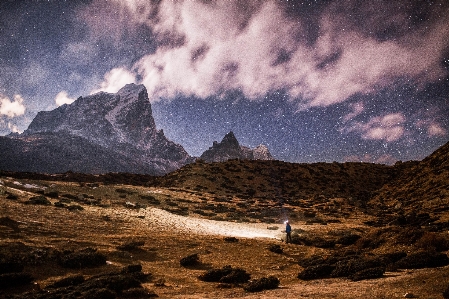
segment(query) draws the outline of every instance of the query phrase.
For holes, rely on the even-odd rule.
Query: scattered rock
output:
[[[259,279],[253,280],[249,282],[244,286],[244,290],[250,292],[257,292],[268,289],[274,289],[279,287],[280,282],[278,278],[273,276],[268,276],[270,277],[264,277]]]

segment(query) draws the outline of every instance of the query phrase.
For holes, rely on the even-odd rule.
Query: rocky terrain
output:
[[[152,298],[280,298],[449,298],[449,259],[447,255],[449,249],[447,196],[449,171],[447,167],[449,150],[447,144],[422,161],[399,163],[393,166],[358,163],[333,163],[295,164],[276,161],[231,160],[218,163],[195,162],[164,176],[154,176],[121,173],[100,175],[69,173],[53,175],[5,172],[0,173],[0,298]],[[288,218],[293,226],[292,243],[285,244],[283,223]]]

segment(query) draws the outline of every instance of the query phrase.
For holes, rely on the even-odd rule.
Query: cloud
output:
[[[358,103],[353,103],[348,106],[352,109],[352,112],[351,112],[347,114],[343,117],[343,122],[347,122],[352,119],[356,117],[362,113],[365,110],[364,105],[362,102],[356,102]]]
[[[432,119],[423,119],[425,120],[420,120],[415,123],[416,127],[422,131],[426,132],[426,134],[430,137],[434,137],[443,136],[447,135],[447,131],[443,128],[441,124],[436,121]]]
[[[406,120],[405,116],[400,113],[394,113],[372,118],[366,123],[362,122],[353,122],[349,124],[340,130],[343,133],[349,133],[354,132],[360,134],[363,139],[372,140],[381,140],[385,142],[391,142],[399,140],[403,136],[405,132],[404,123],[405,125]]]
[[[102,91],[110,93],[115,93],[121,88],[125,85],[131,83],[135,83],[136,81],[135,75],[129,71],[123,68],[115,68],[110,71],[104,76],[104,81],[100,84],[100,88],[93,91],[90,93],[93,94]]]
[[[26,109],[23,103],[23,98],[19,95],[15,95],[14,97],[14,101],[12,101],[7,97],[0,95],[0,115],[5,115],[11,118],[22,115],[24,114]]]
[[[445,136],[447,133],[445,129],[441,127],[438,123],[431,123],[429,126],[427,131],[429,136]]]
[[[397,80],[405,78],[419,87],[447,76],[447,71],[441,62],[447,47],[449,29],[445,16],[449,11],[444,3],[437,9],[427,8],[428,19],[418,22],[411,21],[406,17],[414,12],[402,2],[398,5],[383,1],[360,5],[359,1],[334,1],[321,11],[316,19],[318,31],[314,34],[307,28],[305,14],[300,13],[292,17],[280,1],[162,1],[158,4],[137,0],[124,1],[116,1],[114,5],[121,5],[128,22],[139,26],[144,24],[151,29],[158,44],[157,49],[142,57],[134,66],[153,99],[174,97],[179,94],[197,96],[203,98],[214,95],[221,95],[229,91],[240,90],[248,99],[257,99],[274,90],[284,90],[296,101],[299,109],[321,106],[325,107],[345,101],[354,95],[374,93],[380,89],[391,87]],[[354,12],[366,17],[369,26],[362,22],[354,22]],[[100,33],[105,28],[99,26]]]
[[[9,122],[8,123],[8,128],[11,132],[15,133],[19,133],[20,131],[17,126]]]
[[[60,106],[64,104],[70,104],[74,102],[76,100],[72,98],[69,98],[67,93],[66,91],[62,91],[58,93],[55,98],[55,102],[57,106]]]

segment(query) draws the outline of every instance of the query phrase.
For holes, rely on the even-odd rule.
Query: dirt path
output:
[[[168,232],[171,231],[183,234],[189,234],[212,235],[251,238],[261,238],[280,239],[282,235],[282,229],[279,225],[277,230],[269,229],[277,225],[271,226],[266,224],[258,223],[238,223],[222,221],[217,221],[206,219],[189,217],[173,214],[161,209],[155,208],[149,208],[137,210],[121,209],[100,209],[93,207],[89,209],[93,209],[96,213],[106,214],[111,217],[115,217],[135,222],[138,225],[145,227],[150,230],[155,230]]]

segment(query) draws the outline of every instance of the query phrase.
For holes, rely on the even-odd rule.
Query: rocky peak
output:
[[[252,160],[256,159],[261,160],[272,160],[273,158],[270,153],[267,147],[263,145],[259,145],[257,148],[253,149],[245,146],[241,146],[238,141],[233,132],[231,131],[226,134],[220,143],[214,141],[212,146],[201,155],[201,159],[207,162],[221,162],[226,161],[230,159],[245,159]]]
[[[230,131],[230,132],[226,134],[219,145],[222,147],[233,148],[240,148],[239,142],[232,131]]]
[[[193,160],[181,146],[170,141],[166,138],[162,130],[157,130],[152,113],[152,109],[145,85],[127,84],[115,94],[102,92],[84,97],[80,97],[70,105],[63,105],[51,111],[39,112],[33,120],[26,131],[22,134],[24,138],[36,134],[46,133],[80,137],[91,143],[106,149],[106,150],[130,159],[138,160],[139,164],[148,165],[148,173],[165,173],[176,169]]]
[[[254,160],[272,160],[274,159],[269,150],[268,147],[262,144],[253,149],[253,151]]]

